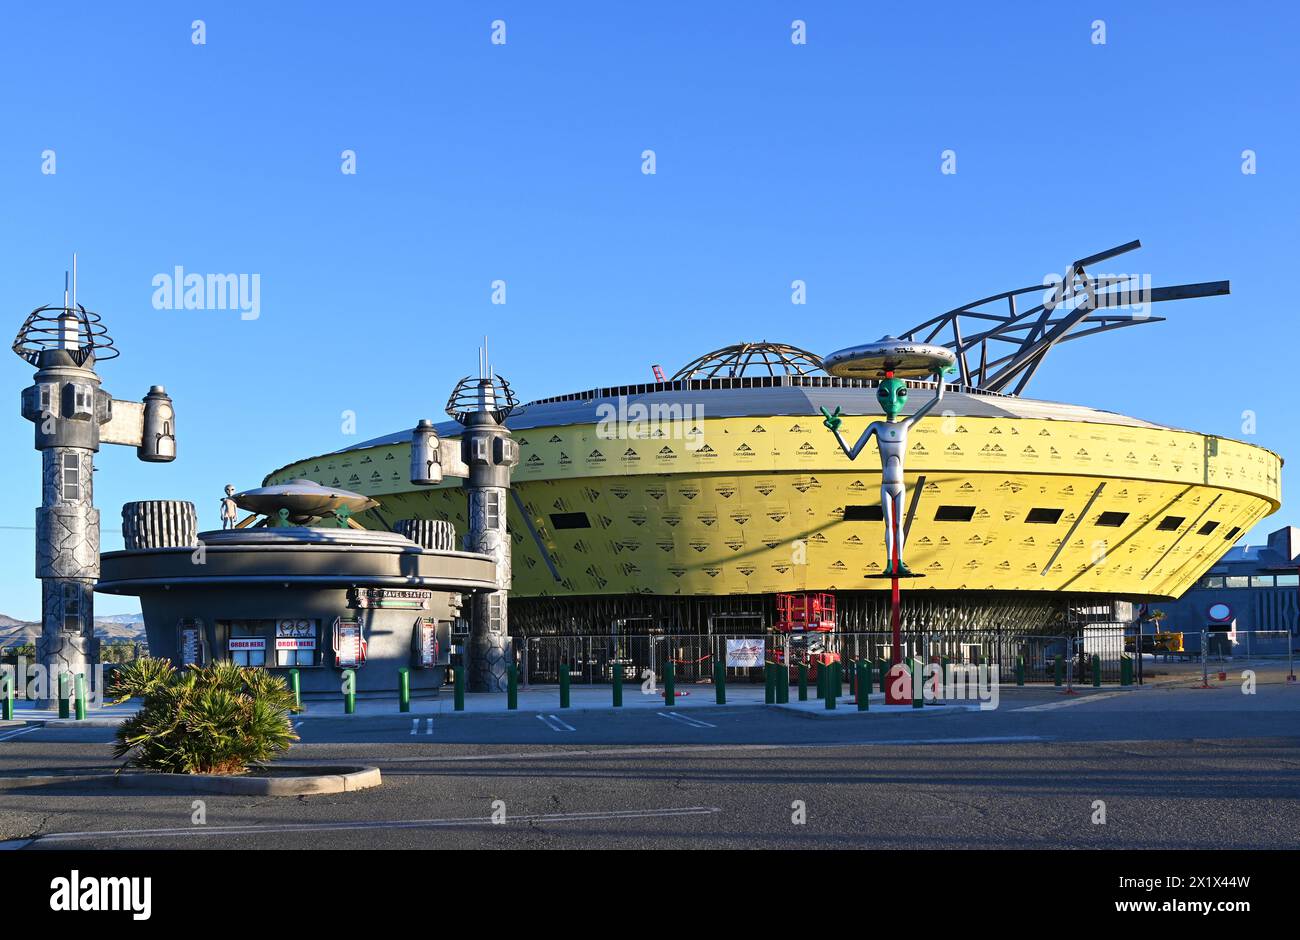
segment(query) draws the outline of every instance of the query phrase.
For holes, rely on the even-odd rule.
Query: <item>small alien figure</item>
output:
[[[221,506],[220,515],[223,530],[234,527],[237,519],[237,505],[232,497],[236,491],[234,485],[228,484],[223,488],[226,495],[220,501]]]
[[[872,421],[851,449],[839,432],[842,419],[839,406],[832,415],[823,407],[824,423],[834,434],[841,447],[850,460],[855,460],[873,434],[877,437],[882,467],[881,505],[885,527],[885,543],[887,554],[884,576],[920,577],[909,570],[902,560],[904,541],[902,522],[905,507],[904,460],[907,448],[909,429],[943,400],[944,390],[943,368],[935,372],[937,384],[937,395],[921,406],[909,417],[899,420],[908,395],[906,383],[889,371],[878,387],[877,398],[886,416],[885,421]]]

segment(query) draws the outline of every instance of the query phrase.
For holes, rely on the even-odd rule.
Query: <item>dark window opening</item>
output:
[[[1098,526],[1111,527],[1121,527],[1127,519],[1129,513],[1110,511],[1101,513],[1095,524]]]
[[[1224,537],[1224,541],[1230,541],[1234,539],[1240,531],[1240,527],[1233,526]]]
[[[552,525],[556,530],[569,529],[586,529],[591,527],[586,512],[571,512],[569,513],[555,513],[550,515]]]
[[[1206,536],[1210,534],[1218,527],[1219,523],[1214,521],[1210,521],[1203,524],[1198,531],[1198,535]]]
[[[1034,508],[1029,511],[1025,522],[1034,523],[1054,524],[1058,522],[1063,512],[1063,509],[1047,508]]]
[[[940,505],[937,510],[934,517],[934,521],[958,522],[969,522],[973,517],[976,507],[970,506],[944,506]]]
[[[1180,528],[1185,521],[1185,517],[1166,516],[1157,526],[1157,531],[1175,531]]]
[[[847,521],[861,521],[876,522],[883,521],[883,510],[881,505],[845,505],[843,519]]]

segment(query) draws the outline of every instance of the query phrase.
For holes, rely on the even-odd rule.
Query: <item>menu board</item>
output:
[[[445,622],[441,623],[431,618],[419,618],[416,623],[419,658],[419,667],[429,668],[450,664],[450,624]]]
[[[202,622],[198,620],[181,620],[178,624],[178,653],[181,666],[196,665],[203,665],[203,629]]]

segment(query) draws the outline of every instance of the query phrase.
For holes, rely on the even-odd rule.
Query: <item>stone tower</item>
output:
[[[496,563],[498,589],[473,596],[468,669],[470,691],[503,691],[507,687],[507,668],[514,660],[508,629],[508,593],[511,586],[511,547],[507,524],[511,470],[518,462],[518,447],[503,422],[518,404],[506,380],[492,374],[485,361],[479,379],[463,378],[448,401],[447,412],[465,428],[460,441],[461,459],[469,472],[464,483],[468,504],[469,530],[465,538],[464,550],[492,556]]]
[[[94,636],[93,586],[99,576],[100,516],[93,503],[94,455],[103,443],[136,446],[139,459],[162,463],[175,458],[174,419],[171,400],[160,386],[154,386],[141,402],[116,401],[101,387],[95,364],[119,355],[98,315],[66,298],[62,307],[40,307],[29,316],[12,344],[13,351],[37,369],[33,384],[22,392],[22,415],[35,424],[35,447],[42,455],[42,504],[36,511],[36,576],[42,581],[42,631],[37,643],[37,660],[46,668],[48,695],[56,696],[61,673],[86,673],[98,660],[98,642]]]

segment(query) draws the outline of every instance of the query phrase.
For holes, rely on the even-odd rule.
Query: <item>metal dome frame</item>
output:
[[[825,372],[821,357],[807,350],[787,344],[764,342],[741,343],[714,350],[687,363],[672,376],[672,381],[700,378],[710,379],[719,377],[719,372],[726,378],[746,376],[750,370],[771,376],[784,375],[807,375],[816,372]]]

